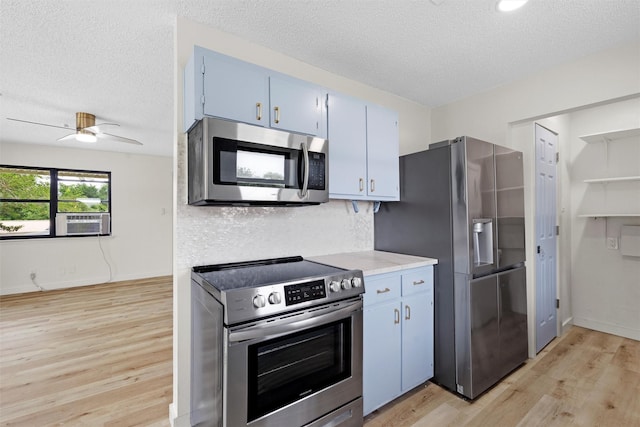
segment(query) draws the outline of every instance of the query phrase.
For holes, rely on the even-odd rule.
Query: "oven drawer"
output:
[[[363,427],[363,398],[359,398],[348,404],[303,427]]]

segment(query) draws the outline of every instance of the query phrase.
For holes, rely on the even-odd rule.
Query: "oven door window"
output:
[[[249,346],[248,353],[249,360],[248,415],[249,422],[343,380],[351,376],[351,317],[341,321],[295,333]]]

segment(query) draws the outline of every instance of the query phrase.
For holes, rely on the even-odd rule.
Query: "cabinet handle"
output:
[[[262,118],[262,105],[259,101],[257,104],[256,102],[256,118],[257,120],[261,120]]]
[[[400,312],[397,308],[395,309],[394,310],[394,324],[399,324],[400,322]]]
[[[415,281],[414,280],[413,285],[416,286],[426,283],[425,282],[424,280],[418,280],[420,281]]]
[[[376,180],[372,179],[371,178],[370,183],[371,192],[374,192],[375,190],[375,181]]]
[[[411,311],[410,306],[406,305],[405,308],[405,320],[410,320],[411,318]]]
[[[274,121],[277,125],[279,123],[280,119],[280,111],[279,107],[275,106],[274,109]]]
[[[364,180],[365,179],[361,178],[359,180],[359,190],[361,193],[364,189]]]
[[[388,288],[387,288],[380,290],[381,289],[376,290],[377,294],[381,294],[385,293],[390,292],[390,289]]]

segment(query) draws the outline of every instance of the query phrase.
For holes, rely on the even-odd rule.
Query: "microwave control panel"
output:
[[[325,190],[325,157],[323,153],[317,153],[309,152],[309,175],[308,188],[312,190]]]

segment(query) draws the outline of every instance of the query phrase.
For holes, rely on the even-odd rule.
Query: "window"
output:
[[[0,239],[38,238],[67,236],[110,235],[111,189],[111,172],[106,172],[48,168],[37,168],[0,165]]]

